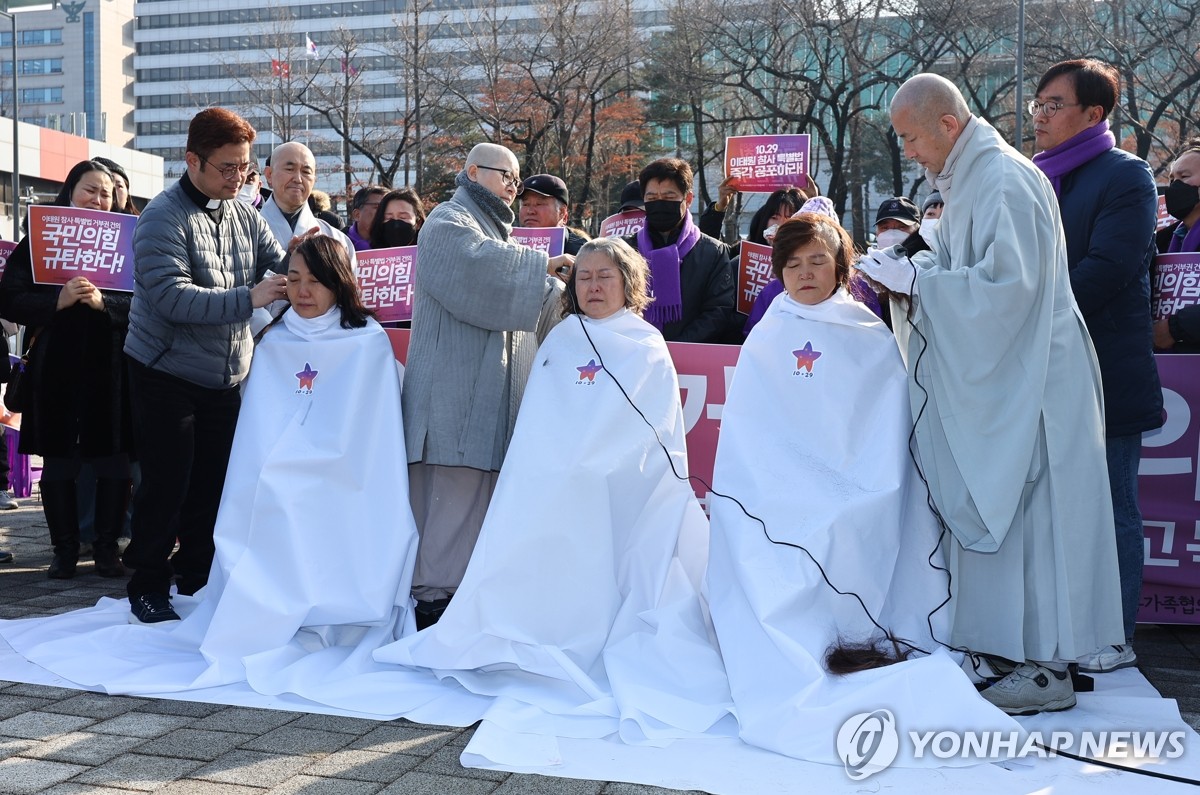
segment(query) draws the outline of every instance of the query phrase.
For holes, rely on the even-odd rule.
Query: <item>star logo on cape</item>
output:
[[[312,369],[310,363],[306,362],[304,370],[294,374],[298,379],[298,389],[312,392],[315,379],[319,371]]]
[[[796,370],[805,369],[809,372],[812,372],[813,364],[823,353],[813,350],[811,342],[806,342],[805,346],[801,349],[791,351],[796,358]]]
[[[601,370],[602,366],[596,364],[595,359],[591,359],[587,365],[578,367],[577,368],[580,374],[580,381],[586,380],[594,382],[594,378],[597,372]]]

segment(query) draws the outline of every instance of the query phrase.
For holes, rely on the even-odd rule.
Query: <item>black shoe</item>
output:
[[[71,579],[76,575],[77,558],[70,558],[56,553],[47,571],[47,575],[48,579]]]
[[[131,608],[131,614],[130,623],[153,624],[169,621],[178,621],[181,617],[172,609],[168,595],[152,593],[130,598]]]
[[[94,559],[95,563],[94,570],[98,576],[106,578],[122,578],[128,576],[128,572],[114,552],[109,554],[97,554]]]
[[[4,550],[0,550],[0,564],[12,563],[14,559],[13,553]]]
[[[417,601],[415,611],[415,622],[417,630],[422,630],[436,624],[443,615],[451,600],[449,597],[441,599],[428,601]]]
[[[207,577],[197,577],[185,575],[177,575],[175,578],[175,583],[178,594],[186,596],[192,596],[207,585]]]

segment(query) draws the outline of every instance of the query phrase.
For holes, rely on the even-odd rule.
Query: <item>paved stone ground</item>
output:
[[[0,682],[0,793],[127,795],[132,792],[208,795],[260,795],[264,793],[301,793],[305,795],[608,795],[679,795],[678,791],[639,785],[512,774],[462,768],[457,759],[474,730],[420,725],[401,720],[390,722],[179,701],[109,696],[66,689]],[[0,567],[0,619],[49,615],[92,605],[100,596],[123,596],[123,581],[98,578],[85,563],[73,581],[50,581],[44,573],[51,557],[43,514],[32,498],[21,509],[0,514],[0,548],[15,552],[16,563]],[[1143,671],[1163,694],[1178,700],[1186,721],[1200,730],[1200,627],[1143,626],[1138,629],[1136,644]]]

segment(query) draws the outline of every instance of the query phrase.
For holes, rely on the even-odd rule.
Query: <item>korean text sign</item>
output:
[[[63,285],[75,277],[83,276],[99,288],[131,292],[134,286],[133,235],[137,220],[136,216],[81,208],[50,206],[30,206],[29,211],[29,233],[33,276],[35,283]]]

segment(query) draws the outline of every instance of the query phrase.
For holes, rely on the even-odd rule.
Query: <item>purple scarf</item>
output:
[[[1168,253],[1187,253],[1200,251],[1200,223],[1195,224],[1182,235],[1178,234],[1180,228],[1183,224],[1178,225],[1171,236],[1168,248]]]
[[[667,323],[678,321],[682,318],[682,308],[680,270],[681,263],[700,238],[701,232],[692,221],[690,212],[684,212],[683,224],[675,243],[654,250],[649,228],[645,225],[637,234],[638,250],[649,262],[652,302],[644,312],[644,319],[661,331]]]
[[[1113,148],[1116,144],[1114,135],[1110,132],[1107,120],[1103,120],[1101,123],[1083,130],[1057,146],[1034,155],[1033,161],[1044,173],[1050,181],[1057,197],[1061,195],[1061,177]]]

